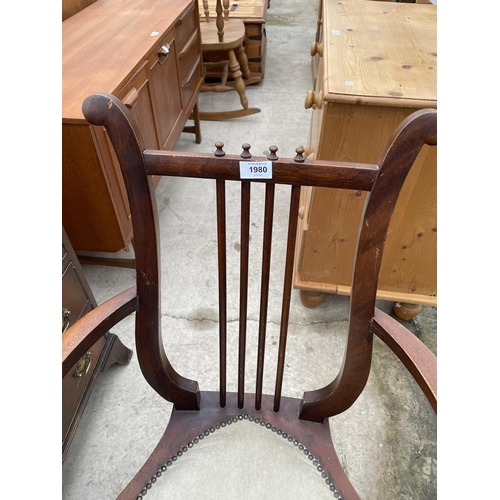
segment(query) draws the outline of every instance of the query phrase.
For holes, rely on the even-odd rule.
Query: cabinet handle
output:
[[[63,335],[68,328],[69,328],[70,324],[70,316],[71,312],[68,309],[64,308],[62,310],[62,333]]]
[[[321,109],[322,105],[323,96],[323,92],[320,90],[316,95],[313,90],[309,90],[306,97],[305,102],[305,108],[310,110],[311,106],[314,109]]]
[[[317,53],[321,58],[323,55],[323,43],[319,43],[319,44],[315,41],[311,43],[310,53],[313,58]]]
[[[161,47],[158,52],[158,59],[161,65],[165,61],[167,57],[170,52],[170,45],[167,43]]]
[[[122,102],[128,109],[132,109],[135,105],[139,97],[139,93],[135,87],[133,87],[127,94],[123,100]]]
[[[91,354],[92,353],[88,352],[78,361],[74,374],[74,378],[79,379],[83,378],[88,372],[90,368],[91,364]]]

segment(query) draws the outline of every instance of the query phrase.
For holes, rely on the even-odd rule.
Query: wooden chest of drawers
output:
[[[132,353],[129,349],[125,348],[116,335],[108,333],[93,345],[91,349],[79,361],[62,381],[62,455],[64,460],[93,387],[100,372],[111,364],[117,362],[124,365],[129,362]],[[66,233],[63,227],[62,234],[62,335],[73,324],[97,305],[96,301],[86,280],[80,265]]]
[[[268,4],[267,0],[235,0],[231,2],[230,19],[239,19],[243,21],[245,26],[245,35],[244,46],[248,61],[250,71],[252,76],[257,77],[264,78],[267,46],[267,40],[265,26],[267,15],[267,10]],[[209,0],[208,4],[211,18],[216,18],[216,0]],[[217,62],[221,56],[214,55],[207,59],[211,62]],[[198,0],[199,7],[199,11],[203,16],[203,0]],[[200,22],[205,22],[203,17]]]
[[[308,93],[305,107],[313,107],[308,154],[319,159],[368,163],[377,163],[387,141],[402,120],[418,108],[437,108],[436,85],[437,58],[436,39],[436,6],[357,0],[324,0],[322,4],[322,20],[317,41],[316,88]],[[379,283],[378,298],[415,304],[435,305],[437,301],[437,212],[436,148],[424,146],[399,198],[387,239]],[[295,276],[295,287],[300,289],[303,302],[310,304],[314,296],[320,301],[322,293],[349,294],[356,238],[365,198],[363,193],[314,188],[302,189]]]
[[[134,0],[123,2],[116,0],[100,0],[85,8],[62,23],[63,74],[62,139],[62,201],[63,223],[76,251],[113,252],[127,250],[133,236],[128,203],[122,177],[113,149],[103,128],[91,126],[84,120],[81,109],[84,98],[95,92],[106,92],[118,96],[131,110],[140,127],[147,148],[172,150],[196,105],[202,80],[201,49],[198,18],[198,4],[193,0]]]

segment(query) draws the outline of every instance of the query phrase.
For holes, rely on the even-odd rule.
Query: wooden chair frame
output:
[[[111,299],[89,313],[68,330],[63,340],[63,376],[102,334],[132,312],[136,312],[136,345],[138,360],[144,376],[154,390],[175,406],[162,439],[145,464],[120,495],[121,500],[143,498],[171,459],[221,423],[245,418],[258,419],[267,426],[278,429],[303,446],[319,465],[329,486],[339,499],[359,499],[340,463],[331,440],[328,418],[347,410],[357,399],[365,387],[370,371],[374,334],[384,341],[404,364],[419,385],[433,409],[437,411],[436,357],[421,341],[402,325],[375,307],[377,282],[387,230],[401,187],[423,144],[436,145],[436,110],[420,110],[405,119],[395,132],[382,154],[378,165],[309,160],[302,156],[303,149],[298,149],[294,159],[278,159],[273,148],[267,159],[272,162],[272,179],[240,179],[239,162],[251,156],[246,145],[241,156],[225,154],[219,142],[214,155],[146,150],[136,123],[125,106],[114,96],[102,93],[89,96],[83,104],[84,115],[89,122],[106,128],[121,166],[129,198],[134,228],[137,270],[136,286]],[[336,378],[324,387],[304,393],[301,399],[285,397],[282,393],[299,199],[300,186],[317,186],[368,191],[363,220],[360,229],[352,289],[347,343],[341,368]],[[163,347],[160,326],[160,287],[159,236],[153,175],[215,179],[217,192],[219,283],[219,318],[220,386],[217,392],[200,392],[197,381],[185,378],[174,370]],[[291,191],[281,323],[274,395],[262,394],[262,387],[274,192],[276,183],[290,185]],[[225,181],[240,181],[242,202],[238,391],[234,393],[226,391],[226,286]],[[265,217],[256,391],[252,395],[244,392],[250,191],[252,182],[266,183]],[[258,162],[267,158],[254,157]]]
[[[200,21],[201,41],[202,54],[218,52],[227,54],[227,60],[213,63],[204,61],[203,66],[204,81],[200,92],[223,92],[237,91],[239,95],[242,109],[234,110],[206,112],[202,110],[199,114],[200,120],[222,120],[252,115],[262,111],[257,107],[249,107],[246,91],[246,85],[257,83],[262,79],[258,77],[252,77],[249,70],[248,61],[244,48],[245,26],[241,19],[230,19],[229,13],[230,9],[229,0],[216,0],[216,19],[210,19],[208,0],[203,0],[204,16],[205,21]],[[221,81],[214,83],[207,82],[212,75]],[[219,68],[222,64],[222,72],[210,72],[213,67]],[[232,80],[228,81],[229,76]]]

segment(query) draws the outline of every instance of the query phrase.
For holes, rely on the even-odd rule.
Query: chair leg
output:
[[[209,91],[216,92],[226,92],[236,90],[239,95],[241,104],[243,109],[224,111],[205,112],[201,111],[199,113],[200,120],[223,120],[253,115],[262,111],[257,107],[249,107],[248,100],[246,96],[246,85],[242,77],[242,73],[239,60],[240,59],[244,67],[245,74],[250,75],[248,68],[248,61],[242,47],[237,49],[238,57],[234,50],[229,50],[229,61],[228,65],[230,75],[233,81],[215,85],[204,83],[201,88],[201,92],[205,92]],[[256,80],[252,78],[250,80],[251,83],[257,83],[260,79]],[[204,76],[207,75],[205,67],[204,69]]]
[[[246,86],[259,83],[262,79],[262,77],[251,74],[248,63],[248,59],[242,43],[236,50],[236,54],[238,61],[240,65],[244,80]]]
[[[201,121],[198,103],[198,101],[194,106],[189,118],[194,121],[194,125],[190,126],[185,126],[182,132],[195,134],[195,143],[200,144],[202,140],[201,133],[201,124],[200,119]]]
[[[248,64],[248,60],[242,43],[238,48],[236,52],[237,58],[241,67],[244,79],[249,80],[250,78],[250,72]]]
[[[242,78],[242,73],[240,69],[240,66],[236,57],[234,50],[229,50],[229,70],[231,75],[235,82],[235,86],[238,93],[240,97],[240,101],[243,108],[246,109],[248,108],[248,101],[246,97],[245,84]]]
[[[195,140],[197,144],[201,144],[202,140],[201,131],[200,116],[198,102],[197,102],[194,107],[193,109],[194,129],[195,136]]]

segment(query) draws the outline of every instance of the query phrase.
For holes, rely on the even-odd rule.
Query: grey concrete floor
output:
[[[436,499],[437,470],[436,417],[415,383],[385,345],[375,338],[373,367],[364,393],[347,412],[331,419],[332,436],[345,470],[363,499]],[[157,190],[163,256],[162,279],[162,324],[165,346],[175,370],[199,381],[201,390],[217,390],[217,274],[214,184],[208,180],[163,179]],[[143,379],[135,355],[128,366],[115,365],[99,377],[63,467],[62,492],[64,500],[115,498],[146,460],[162,434],[173,406],[157,395]],[[176,150],[212,152],[215,141],[222,140],[228,153],[240,154],[243,142],[251,143],[254,154],[267,154],[269,145],[278,145],[281,156],[293,156],[296,146],[308,144],[310,112],[303,107],[304,99],[312,84],[309,49],[315,34],[317,0],[272,0],[266,27],[268,42],[265,80],[247,89],[250,106],[260,106],[262,113],[225,122],[202,122],[203,143],[196,146],[191,135],[183,134],[176,146]],[[180,459],[168,477],[163,477],[146,498],[267,499],[331,498],[331,492],[294,449],[242,424],[209,437],[197,450]],[[335,377],[343,355],[350,298],[328,294],[319,308],[307,309],[301,304],[298,290],[293,290],[283,395],[301,397],[303,391],[323,386]],[[271,280],[271,300],[268,321],[268,354],[263,389],[272,394],[277,339],[279,331],[285,232],[289,191],[285,188],[277,190]],[[262,237],[263,191],[255,188],[251,219],[251,266],[248,323],[248,351],[247,390],[252,392],[255,382],[256,336],[258,322],[259,242]],[[133,284],[136,275],[134,270],[97,266],[83,266],[86,276],[99,304]],[[437,308],[424,307],[418,318],[405,324],[435,352],[437,343]],[[236,352],[238,281],[230,274],[228,287],[231,299],[228,307],[229,353]],[[201,95],[200,108],[204,110],[239,107],[237,95]],[[239,264],[239,227],[232,219],[228,223],[228,265]],[[135,348],[133,315],[112,330],[127,347]],[[236,187],[229,184],[227,198],[237,220],[240,205]],[[236,357],[229,365],[228,389],[236,390]],[[379,307],[391,313],[392,303],[380,302]],[[248,486],[252,480],[259,485],[254,492]]]

